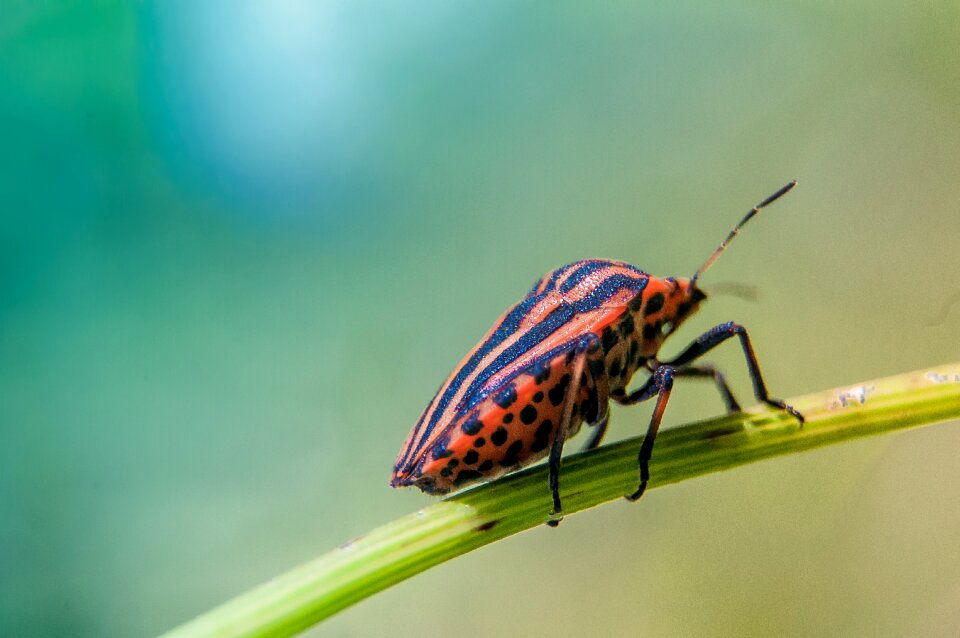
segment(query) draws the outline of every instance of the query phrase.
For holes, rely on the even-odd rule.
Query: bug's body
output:
[[[634,372],[656,354],[665,336],[662,326],[670,322],[675,326],[696,308],[685,296],[685,281],[655,278],[623,262],[586,260],[554,270],[538,281],[528,295],[502,316],[472,353],[468,354],[428,406],[404,446],[394,470],[393,485],[415,485],[428,492],[442,494],[479,478],[490,478],[544,457],[557,435],[574,352],[585,334],[594,334],[600,341],[602,351],[587,368],[564,439],[575,435],[584,420],[596,424],[606,407],[597,405],[598,377],[606,384],[606,394],[620,398]]]
[[[554,502],[551,525],[560,519],[560,501],[558,489],[560,458],[564,441],[577,433],[584,421],[596,427],[587,449],[599,444],[607,424],[609,399],[628,405],[659,396],[640,454],[640,487],[629,498],[640,498],[648,478],[647,464],[674,376],[705,376],[714,378],[730,411],[740,410],[722,375],[711,367],[689,364],[727,338],[740,337],[758,399],[802,418],[794,409],[768,395],[744,327],[727,322],[704,334],[674,359],[663,363],[656,358],[665,339],[697,309],[706,296],[696,285],[697,278],[712,263],[742,226],[764,206],[791,189],[795,181],[752,209],[692,279],[656,278],[622,261],[584,260],[556,269],[537,281],[528,294],[502,316],[479,343],[461,362],[431,401],[408,437],[395,464],[391,483],[394,487],[413,485],[431,494],[443,494],[477,480],[487,479],[550,456],[550,486]],[[626,388],[635,372],[642,368],[652,373],[643,385],[630,393]]]

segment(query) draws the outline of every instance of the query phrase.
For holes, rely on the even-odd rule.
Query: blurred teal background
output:
[[[954,2],[544,4],[487,2],[331,3],[30,3],[7,0],[0,26],[0,636],[147,636],[163,631],[354,536],[432,501],[425,495],[386,486],[403,438],[444,377],[498,316],[543,272],[585,256],[624,259],[658,275],[689,276],[748,207],[794,177],[802,186],[750,227],[703,282],[738,281],[760,287],[760,303],[717,297],[666,347],[669,354],[715,323],[738,319],[750,329],[772,391],[789,396],[959,359],[960,308],[934,327],[924,325],[960,287],[960,5]],[[735,635],[956,636],[960,625],[960,428],[956,423],[773,461],[653,492],[637,505],[614,503],[496,544],[414,578],[342,613],[313,632],[331,636],[553,635]],[[667,424],[718,414],[723,408],[713,388],[692,382],[674,391]],[[745,400],[751,393],[740,353],[731,345],[715,355]],[[614,411],[613,438],[642,432],[650,406]]]

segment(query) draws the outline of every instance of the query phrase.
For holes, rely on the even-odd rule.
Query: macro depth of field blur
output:
[[[656,275],[689,276],[750,206],[795,177],[801,186],[753,222],[702,281],[756,285],[759,301],[714,297],[664,348],[668,356],[714,324],[735,319],[749,328],[772,394],[785,397],[960,359],[960,304],[941,310],[960,290],[960,6],[956,2],[883,2],[548,4],[484,2],[3,3],[0,45],[0,636],[147,636],[161,632],[363,532],[434,501],[420,492],[388,488],[391,466],[405,436],[444,378],[500,314],[550,268],[586,257],[624,259]],[[960,622],[960,424],[954,423],[779,459],[653,491],[637,504],[615,502],[494,544],[420,575],[341,613],[310,636],[735,635],[956,636]],[[723,404],[710,384],[686,380],[675,387],[663,427],[721,413]],[[753,403],[741,353],[733,343],[715,353],[745,405]],[[614,408],[611,440],[644,432],[651,407]]]

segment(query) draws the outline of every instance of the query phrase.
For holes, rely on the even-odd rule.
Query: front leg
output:
[[[658,398],[645,436],[642,443],[638,458],[640,474],[640,482],[636,491],[625,497],[631,501],[636,501],[643,495],[649,478],[649,470],[648,466],[655,440],[672,388],[675,371],[670,365],[660,365],[644,385],[623,400],[635,403],[645,400],[656,394]]]
[[[781,400],[770,397],[760,371],[758,361],[746,330],[742,325],[732,322],[728,322],[717,326],[701,336],[676,357],[663,364],[671,366],[685,366],[728,339],[735,336],[739,337],[757,400],[772,406],[786,411],[798,419],[802,425],[805,419],[796,409]]]
[[[638,456],[638,462],[640,473],[640,482],[636,491],[625,497],[631,501],[636,501],[643,495],[649,478],[649,462],[657,433],[671,392],[676,371],[672,366],[665,364],[658,364],[652,375],[647,379],[643,385],[626,396],[618,396],[614,395],[614,399],[623,405],[632,405],[649,399],[656,395],[658,399]]]

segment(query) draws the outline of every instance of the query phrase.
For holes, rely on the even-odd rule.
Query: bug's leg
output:
[[[599,339],[595,336],[591,335],[586,337],[578,344],[572,365],[570,381],[567,388],[560,420],[557,429],[550,451],[548,463],[549,471],[549,485],[553,500],[553,509],[547,524],[555,528],[563,518],[561,501],[559,494],[559,474],[563,445],[573,419],[573,414],[577,401],[588,359],[592,357],[602,356]]]
[[[606,409],[598,422],[592,425],[593,429],[590,438],[581,451],[586,451],[591,450],[597,447],[601,441],[606,431],[609,421],[610,411]]]
[[[781,400],[770,397],[760,371],[758,361],[746,330],[742,325],[730,322],[719,325],[699,337],[675,358],[663,364],[671,366],[682,366],[696,359],[733,336],[739,337],[746,359],[748,369],[753,385],[755,397],[760,401],[772,406],[786,411],[798,419],[802,425],[805,419],[796,409]]]
[[[633,391],[629,395],[619,394],[614,394],[610,396],[621,405],[629,406],[646,400],[657,394],[658,388],[656,375],[654,372],[644,383],[641,387]],[[664,364],[658,364],[658,369]]]
[[[703,364],[699,365],[689,365],[679,368],[675,368],[674,373],[675,377],[685,376],[696,377],[712,377],[729,412],[734,413],[741,411],[741,407],[739,403],[733,395],[727,383],[724,375],[720,371],[710,364]]]
[[[548,464],[549,466],[549,485],[553,500],[553,508],[547,523],[549,526],[554,527],[558,526],[563,517],[562,510],[562,506],[559,494],[559,474],[560,462],[565,435],[561,424],[557,431],[554,441],[551,447]]]
[[[594,387],[591,401],[595,408],[595,413],[589,417],[593,431],[588,441],[581,450],[585,451],[597,448],[604,436],[610,419],[609,402],[609,384],[605,369],[603,355],[598,355],[588,361],[588,370],[593,380]]]
[[[636,491],[625,497],[632,502],[638,500],[643,494],[649,479],[649,462],[657,433],[672,389],[674,374],[674,369],[668,365],[660,365],[643,386],[626,397],[620,402],[627,403],[636,403],[651,398],[654,394],[658,395],[657,402],[652,415],[648,430],[642,443],[638,458],[640,473],[640,482]]]

